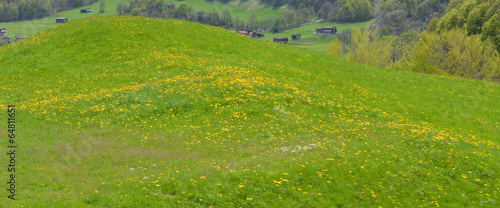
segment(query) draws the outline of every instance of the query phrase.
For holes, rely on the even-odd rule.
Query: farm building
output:
[[[333,26],[323,26],[325,27],[317,28],[316,29],[316,33],[319,34],[336,34],[337,30],[337,28]]]
[[[68,22],[68,18],[56,18],[56,23],[64,23]]]
[[[19,35],[15,37],[15,41],[18,41],[23,39],[27,37],[25,36],[23,36]]]
[[[301,35],[299,34],[293,34],[291,36],[293,41],[294,40],[300,40],[301,39]]]
[[[260,32],[252,32],[251,34],[252,38],[263,38],[264,36],[264,34]]]
[[[6,28],[0,28],[0,36],[3,36],[7,34],[7,32]]]
[[[85,9],[81,9],[80,12],[81,13],[90,13],[93,11],[89,8],[83,8]]]
[[[8,43],[12,42],[11,41],[11,38],[4,36],[0,36],[0,40],[2,40]]]
[[[250,34],[246,31],[237,31],[238,34],[247,35],[248,35]]]
[[[284,44],[286,44],[288,42],[288,38],[284,37],[274,37],[273,40],[273,42]]]

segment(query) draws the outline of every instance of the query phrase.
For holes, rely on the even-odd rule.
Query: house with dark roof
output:
[[[3,36],[7,34],[7,32],[6,28],[0,28],[0,36]]]
[[[16,36],[14,41],[18,41],[23,39],[27,37],[25,36],[17,35],[19,36]]]
[[[316,33],[319,34],[336,34],[337,32],[337,28],[333,26],[323,26],[325,27],[317,28],[316,29]]]
[[[0,40],[2,40],[8,43],[11,43],[11,38],[4,36],[0,36]]]
[[[264,36],[264,34],[260,32],[252,32],[251,35],[252,38],[263,38]]]
[[[294,40],[300,40],[301,39],[301,35],[299,34],[293,34],[291,36],[293,41]]]
[[[68,18],[56,18],[56,23],[64,23],[68,22]]]
[[[275,37],[273,38],[273,42],[274,42],[282,44],[286,44],[288,42],[288,38],[286,37]]]
[[[237,31],[238,34],[245,35],[249,35],[248,31]]]
[[[90,13],[93,11],[89,8],[83,8],[85,9],[81,9],[80,12],[81,13]]]

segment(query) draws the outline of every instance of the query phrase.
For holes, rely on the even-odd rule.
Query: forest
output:
[[[365,64],[400,70],[406,70],[424,73],[447,75],[500,82],[500,23],[499,19],[500,11],[500,0],[452,0],[448,5],[443,16],[437,15],[431,19],[428,24],[423,24],[420,30],[407,26],[402,30],[392,34],[385,26],[374,27],[369,30],[358,30],[348,31],[330,46],[330,55],[342,57],[347,54],[347,59]]]
[[[6,22],[36,19],[46,17],[58,12],[82,6],[91,4],[96,2],[99,0],[35,0],[0,0],[0,22]]]
[[[135,16],[142,16],[160,18],[171,18],[191,21],[229,29],[240,30],[250,30],[269,29],[273,32],[279,32],[293,27],[297,27],[315,17],[315,11],[311,8],[302,8],[288,12],[283,16],[279,17],[273,16],[266,17],[265,19],[257,19],[255,15],[251,15],[249,19],[241,19],[238,17],[234,17],[229,11],[225,10],[221,12],[213,11],[208,12],[203,10],[196,11],[190,6],[184,3],[180,3],[179,5],[171,4],[166,4],[164,0],[157,0],[153,1],[149,0],[132,0],[127,3],[122,3],[117,6],[117,10],[119,14],[125,14]]]

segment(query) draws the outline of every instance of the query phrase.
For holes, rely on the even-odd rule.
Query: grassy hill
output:
[[[112,16],[96,16],[70,22],[41,32],[22,41],[0,48],[3,77],[0,81],[1,105],[16,104],[17,146],[16,168],[17,201],[2,199],[0,207],[300,207],[497,207],[499,203],[498,163],[500,139],[500,86],[485,82],[440,76],[420,75],[365,66],[333,58],[321,53],[295,47],[256,40],[222,29],[194,23],[175,20]],[[9,180],[9,172],[5,168],[0,175],[5,182]],[[8,133],[5,125],[0,131],[4,139]],[[6,183],[0,195],[8,197]],[[9,156],[4,154],[3,159],[6,168]],[[0,116],[6,122],[7,114]]]

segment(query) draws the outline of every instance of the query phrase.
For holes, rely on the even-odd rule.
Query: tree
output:
[[[141,15],[142,11],[139,7],[137,7],[133,9],[132,10],[130,13],[130,15],[134,16],[138,16]]]
[[[393,54],[393,48],[394,38],[390,36],[387,36],[380,38],[379,31],[375,30],[360,30],[359,28],[355,28],[352,32],[351,39],[351,45],[349,54],[348,59],[353,61],[369,65],[384,67],[391,63],[391,59]]]
[[[100,10],[99,8],[100,12],[100,13],[104,13],[105,11],[105,4],[104,0],[101,0],[100,5]]]
[[[484,20],[484,11],[479,7],[475,7],[469,14],[467,20],[465,24],[465,28],[466,28],[469,34],[478,34],[482,31],[481,30]]]
[[[180,7],[175,8],[174,11],[174,18],[180,19],[182,20],[186,20],[188,18],[188,14],[193,11],[192,7],[191,7],[184,3],[183,3],[178,6]]]
[[[500,55],[495,49],[494,44],[489,41],[481,41],[480,35],[474,35],[468,36],[466,31],[462,29],[453,29],[440,34],[427,32],[423,33],[414,48],[414,50],[411,54],[397,62],[393,67],[400,70],[409,69],[415,71],[436,74],[446,74],[456,76],[478,79],[498,79],[500,74]]]
[[[257,30],[258,28],[258,21],[255,15],[256,14],[252,14],[249,18],[249,29],[252,30]]]
[[[238,17],[237,16],[234,22],[234,29],[239,30],[245,30],[245,25],[244,21],[243,21]]]
[[[328,52],[329,54],[330,55],[334,57],[341,58],[342,58],[344,54],[344,51],[342,42],[337,38],[330,44]]]
[[[276,19],[274,25],[272,29],[272,32],[275,33],[280,32],[281,28],[281,18],[277,18],[279,19]]]
[[[124,11],[124,4],[122,3],[120,3],[118,4],[116,9],[119,15],[121,15]]]
[[[498,51],[500,52],[500,19],[499,14],[495,14],[485,23],[482,29],[482,39],[484,40],[489,39],[493,41],[493,42],[496,46]]]
[[[221,21],[220,18],[221,20],[219,13],[215,11],[213,11],[208,14],[208,23],[211,25],[216,26],[220,26]]]
[[[224,10],[222,14],[221,21],[221,26],[225,27],[226,28],[232,28],[233,26],[233,18],[228,10]]]

